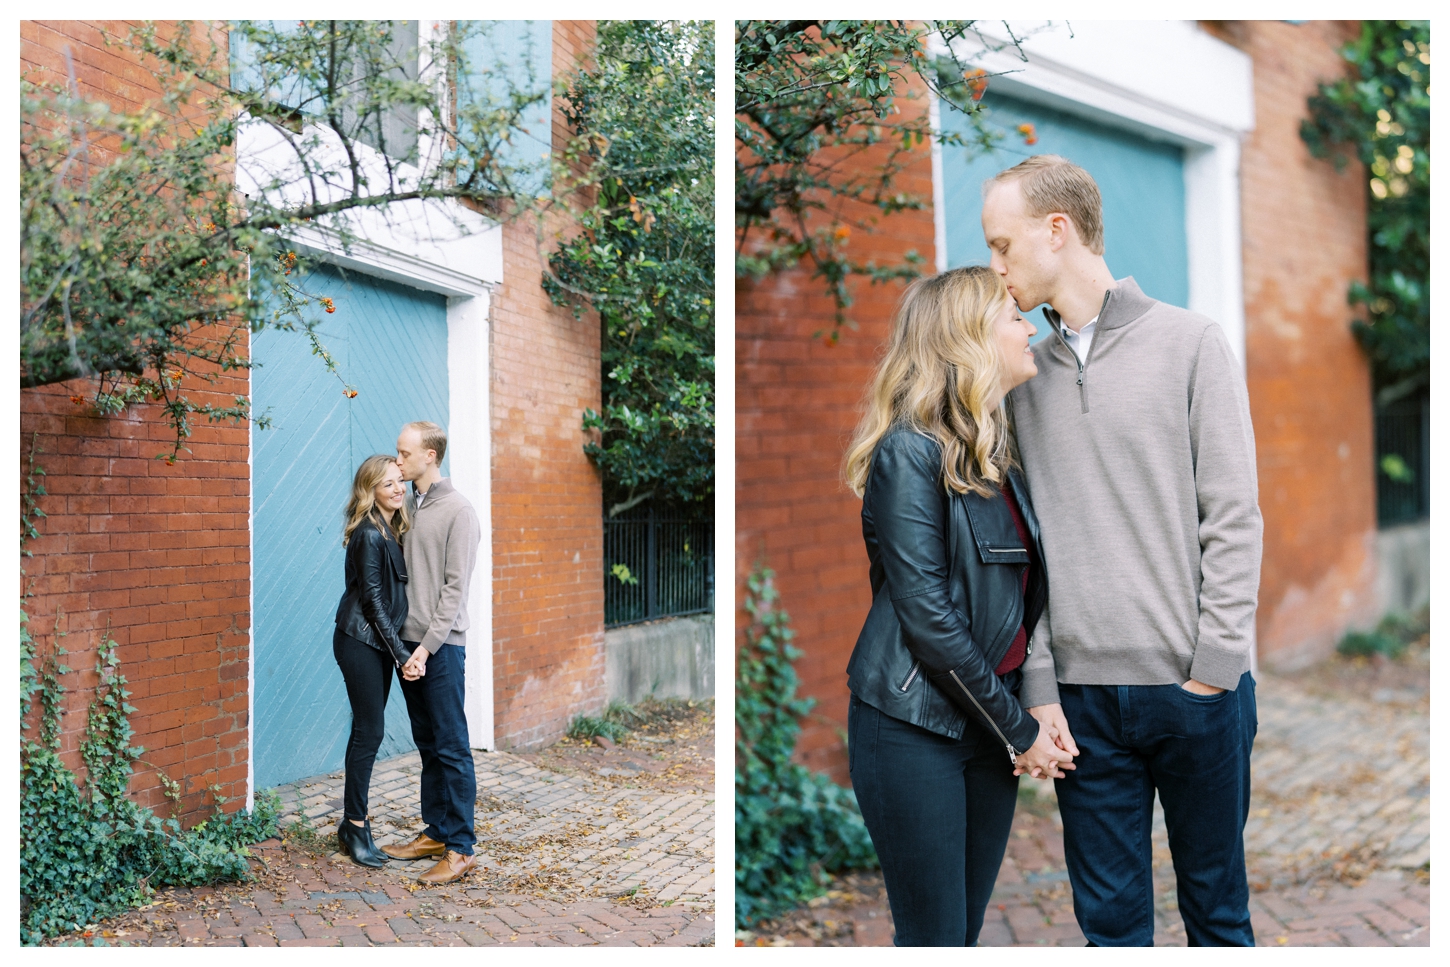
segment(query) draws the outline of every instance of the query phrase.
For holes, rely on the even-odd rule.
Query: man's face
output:
[[[398,463],[404,481],[413,481],[421,477],[436,460],[436,451],[424,448],[420,433],[416,429],[409,427],[403,429],[397,440]]]
[[[1011,295],[1023,313],[1052,300],[1059,244],[1054,246],[1052,215],[1035,218],[1029,215],[1019,180],[1010,180],[992,187],[984,199],[982,221],[985,238],[992,253],[990,267],[1003,277]]]

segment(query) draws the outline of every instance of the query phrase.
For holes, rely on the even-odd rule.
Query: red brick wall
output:
[[[1289,664],[1324,655],[1347,626],[1374,619],[1374,510],[1372,429],[1367,365],[1348,328],[1347,284],[1366,273],[1363,178],[1355,169],[1338,176],[1330,164],[1311,160],[1296,132],[1312,85],[1343,70],[1335,50],[1352,31],[1351,24],[1210,24],[1210,29],[1254,56],[1257,128],[1244,147],[1242,174],[1248,382],[1257,438],[1265,544],[1258,627],[1260,653],[1266,664]],[[810,334],[829,325],[831,308],[818,283],[799,270],[763,282],[737,284],[737,595],[744,596],[744,575],[762,559],[777,571],[782,601],[799,636],[801,691],[820,701],[798,744],[801,760],[844,781],[845,665],[869,604],[865,556],[859,529],[859,503],[839,481],[839,462],[898,289],[860,286],[854,316],[862,326],[830,349]],[[874,236],[851,239],[857,255],[882,257],[914,248],[931,260],[933,232],[931,211],[895,215]],[[905,187],[930,198],[930,165],[925,150]]]
[[[491,327],[493,461],[492,466],[495,734],[499,748],[529,750],[557,740],[577,714],[597,712],[605,702],[602,559],[602,494],[598,474],[584,454],[583,410],[601,407],[600,335],[598,318],[591,312],[576,320],[571,310],[553,306],[540,284],[542,268],[534,222],[519,219],[504,230],[504,280],[493,301]],[[555,21],[553,69],[557,77],[593,46],[593,21]],[[556,97],[553,143],[559,147],[567,133]],[[550,234],[564,227],[559,223],[547,226]]]
[[[776,571],[782,606],[790,615],[803,656],[796,662],[802,693],[819,699],[798,743],[798,758],[814,769],[828,770],[840,781],[847,781],[843,741],[848,694],[844,669],[870,603],[868,565],[860,529],[860,502],[841,481],[841,460],[860,413],[860,403],[902,285],[855,283],[851,315],[860,329],[843,331],[839,343],[829,347],[813,333],[831,329],[835,309],[820,280],[809,279],[809,270],[797,269],[758,283],[737,281],[736,328],[736,521],[737,629],[745,627],[745,579],[756,562],[763,562]],[[930,151],[924,147],[899,181],[899,189],[929,202],[925,210],[900,213],[882,220],[872,234],[854,233],[849,242],[852,258],[898,263],[908,250],[916,250],[930,266],[935,258]],[[917,89],[920,100],[899,102],[906,112],[927,110],[925,89]]]
[[[249,638],[248,427],[198,423],[186,454],[172,466],[156,458],[174,438],[155,407],[137,407],[122,416],[103,418],[70,397],[92,395],[95,386],[75,381],[20,393],[21,467],[34,441],[48,496],[40,499],[42,536],[29,546],[34,556],[21,562],[32,629],[44,650],[59,640],[70,653],[63,749],[72,768],[80,769],[78,746],[95,680],[96,645],[102,633],[112,634],[132,693],[134,742],[147,749],[130,787],[140,803],[155,807],[165,804],[156,768],[182,784],[184,816],[195,820],[211,810],[205,787],[218,783],[234,809],[245,800],[247,773],[247,675]],[[21,67],[37,80],[64,77],[63,50],[70,49],[82,93],[102,96],[118,109],[136,108],[159,94],[154,73],[118,47],[106,47],[102,36],[125,37],[125,23],[66,21],[21,23]],[[226,406],[249,390],[246,374],[229,373],[209,386],[189,381],[185,389],[195,400]]]
[[[1345,298],[1351,280],[1367,278],[1365,175],[1358,163],[1337,174],[1332,163],[1313,159],[1297,133],[1317,84],[1343,75],[1344,65],[1336,50],[1359,32],[1357,23],[1255,21],[1214,24],[1209,29],[1253,56],[1256,128],[1244,146],[1241,169],[1247,378],[1256,434],[1265,540],[1258,617],[1259,655],[1267,666],[1293,666],[1327,656],[1348,627],[1371,625],[1378,617],[1375,590],[1375,498],[1371,382],[1367,360],[1348,327],[1353,316]]]

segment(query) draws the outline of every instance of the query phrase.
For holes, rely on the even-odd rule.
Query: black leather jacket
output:
[[[1014,470],[1008,477],[1034,545],[1026,594],[1022,590],[1022,568],[1030,562],[1003,495],[953,494],[942,485],[940,448],[928,436],[898,427],[882,438],[873,456],[862,508],[863,532],[868,550],[873,603],[847,667],[850,690],[862,700],[893,717],[952,738],[961,738],[968,714],[1002,742],[1012,760],[1035,741],[1040,727],[994,672],[1022,625],[1030,638],[1048,597],[1039,529],[1023,480]]]
[[[336,624],[346,634],[390,655],[399,667],[407,662],[412,653],[399,639],[398,633],[407,617],[408,607],[406,594],[407,570],[403,552],[399,542],[385,535],[372,520],[362,522],[354,531],[346,547],[345,564],[346,587],[337,611]]]

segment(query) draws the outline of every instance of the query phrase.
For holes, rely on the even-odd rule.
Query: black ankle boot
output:
[[[337,835],[341,851],[347,853],[355,864],[366,867],[379,868],[385,865],[386,860],[374,844],[367,826],[359,827],[344,817],[338,828]]]
[[[364,825],[361,829],[361,837],[370,851],[379,862],[385,865],[391,858],[379,848],[374,841],[371,832],[369,820],[365,820]]]

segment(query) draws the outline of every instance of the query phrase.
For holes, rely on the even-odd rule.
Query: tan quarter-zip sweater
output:
[[[1014,390],[1009,398],[1027,484],[1040,524],[1050,595],[1023,670],[1022,702],[1028,706],[1057,702],[1057,682],[1114,685],[1180,684],[1189,679],[1232,690],[1249,666],[1254,635],[1262,546],[1253,431],[1244,379],[1220,326],[1202,315],[1152,300],[1128,277],[1108,291],[1083,365],[1060,337],[1060,320],[1049,308],[1043,311],[1055,331],[1033,348],[1039,374]]]
[[[479,520],[469,501],[455,490],[449,478],[443,478],[432,484],[420,508],[414,498],[411,527],[402,539],[408,575],[407,593],[409,612],[399,637],[404,641],[420,643],[435,655],[443,644],[464,645],[469,624],[467,596],[481,538]]]

